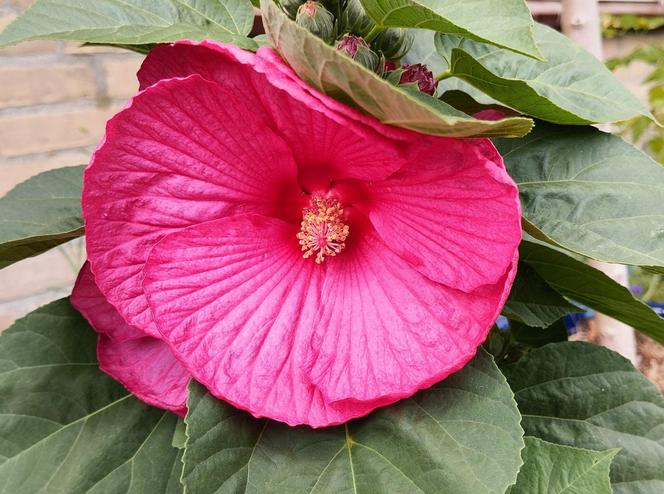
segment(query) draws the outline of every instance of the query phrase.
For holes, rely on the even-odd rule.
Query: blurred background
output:
[[[83,47],[76,43],[48,41],[34,41],[0,50],[0,196],[31,176],[49,169],[86,163],[103,133],[106,120],[121,108],[138,87],[135,75],[143,57],[125,50],[102,47]],[[599,1],[604,59],[617,76],[664,121],[664,7],[659,0],[627,0],[623,1]],[[79,239],[34,258],[24,260],[0,271],[0,331],[10,325],[15,319],[52,300],[68,295],[78,270],[85,257],[83,241]],[[612,130],[640,146],[660,162],[664,164],[664,132],[642,118],[616,125]],[[638,335],[638,361],[642,371],[664,390],[664,348]],[[646,302],[664,303],[664,285],[657,276],[636,270],[630,272],[629,283],[634,294]],[[566,1],[528,1],[535,18],[560,28],[562,9]],[[0,0],[0,30],[31,4],[31,0]],[[593,315],[579,318],[576,338],[593,340],[597,338]],[[567,21],[581,25],[588,20],[581,16]]]

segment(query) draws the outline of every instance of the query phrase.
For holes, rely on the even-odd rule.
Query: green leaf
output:
[[[33,39],[47,39],[70,40],[108,44],[139,45],[189,39],[199,40],[210,39],[233,43],[248,49],[255,48],[255,43],[246,37],[252,29],[254,14],[250,0],[134,0],[130,2],[122,0],[37,0],[34,5],[7,27],[0,35],[0,46]]]
[[[188,491],[203,494],[216,492],[269,494],[330,493],[434,493],[449,492],[475,494],[502,493],[514,482],[521,462],[520,453],[523,446],[518,413],[507,385],[490,356],[480,349],[476,358],[458,373],[411,398],[375,412],[367,418],[352,421],[343,426],[314,430],[307,427],[292,428],[278,422],[259,420],[214,398],[202,387],[194,383],[190,387],[187,418],[187,441],[184,458],[183,482]]]
[[[526,230],[533,236],[585,256],[609,262],[645,266],[664,266],[664,168],[645,154],[617,137],[592,128],[564,127],[538,124],[534,132],[519,141],[496,140],[496,144],[505,161],[509,174],[518,183]]]
[[[291,20],[270,0],[262,0],[263,21],[269,39],[280,54],[302,79],[317,89],[339,100],[354,106],[385,123],[430,134],[459,137],[478,136],[497,136],[518,137],[526,134],[532,128],[532,121],[525,118],[512,118],[495,121],[477,120],[426,94],[397,88],[299,26]]]
[[[523,425],[527,434],[555,443],[601,451],[614,448],[622,448],[611,464],[610,476],[615,494],[661,494],[664,490],[664,399],[655,386],[651,383],[623,357],[605,348],[582,342],[566,342],[548,345],[532,351],[515,364],[504,367],[503,371],[514,391],[523,419]]]
[[[516,341],[530,347],[538,347],[549,343],[567,341],[568,337],[567,329],[563,320],[557,320],[549,326],[545,328],[534,327],[528,326],[517,321],[510,320],[510,330]]]
[[[51,170],[35,176],[20,184],[0,199],[0,269],[22,259],[36,255],[84,234],[84,230],[80,202],[81,195],[83,166],[77,166]]]
[[[483,42],[491,43],[538,59],[541,55],[533,35],[533,21],[526,4],[523,0],[465,0],[461,9],[458,0],[360,0],[366,11],[379,27],[425,28],[444,33],[454,34]]]
[[[544,328],[549,326],[569,312],[573,312],[578,309],[569,303],[555,290],[533,269],[521,261],[508,299],[503,309],[503,314],[510,319],[518,321],[530,326]]]
[[[664,319],[660,318],[650,307],[634,297],[628,289],[615,281],[599,270],[560,252],[536,243],[525,241],[520,245],[520,259],[531,267],[554,288],[567,297],[632,326],[639,331],[664,344]]]
[[[519,473],[516,485],[508,492],[512,494],[612,494],[609,477],[610,463],[620,449],[611,449],[604,451],[594,451],[555,444],[533,437],[525,437],[526,448],[523,453],[524,464]]]
[[[0,334],[0,476],[0,493],[31,494],[38,492],[70,494],[83,493],[109,494],[118,493],[182,493],[178,479],[181,469],[177,449],[170,446],[177,419],[176,415],[144,405],[98,368],[96,357],[96,334],[72,307],[66,298],[36,310]]]
[[[620,121],[639,114],[654,119],[648,110],[601,62],[560,33],[549,27],[536,23],[534,32],[545,61],[541,61],[493,46],[454,36],[440,36],[436,44],[442,58],[448,61],[451,74],[464,80],[500,102],[523,113],[551,122],[562,124],[582,124]]]

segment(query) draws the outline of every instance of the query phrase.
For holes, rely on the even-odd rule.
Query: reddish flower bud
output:
[[[336,48],[349,56],[359,63],[371,70],[375,70],[379,62],[379,58],[377,54],[371,50],[365,40],[360,37],[353,35],[344,35],[337,43]]]
[[[432,96],[435,92],[438,84],[438,82],[434,77],[431,71],[423,64],[407,64],[402,66],[402,71],[399,84],[417,83],[419,90]]]

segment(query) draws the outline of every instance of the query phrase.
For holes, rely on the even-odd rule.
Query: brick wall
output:
[[[33,41],[0,50],[0,196],[29,177],[47,169],[87,163],[90,155],[103,133],[105,121],[122,106],[137,89],[135,74],[143,57],[127,51],[101,47],[81,47],[79,43],[44,41]],[[82,242],[76,241],[38,257],[22,261],[0,271],[0,331],[17,317],[51,300],[67,294],[83,259]],[[0,0],[0,31],[16,16],[30,4],[31,0]]]

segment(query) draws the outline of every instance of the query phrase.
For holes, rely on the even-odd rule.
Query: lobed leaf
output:
[[[80,493],[181,493],[179,450],[170,446],[178,416],[144,405],[98,368],[96,357],[96,334],[72,307],[67,299],[62,299],[34,311],[0,334],[0,475],[0,493],[31,494],[38,492],[75,494]]]
[[[545,60],[538,60],[490,45],[454,36],[437,35],[435,45],[450,74],[461,79],[498,101],[525,114],[553,123],[580,125],[594,123],[621,121],[637,115],[642,115],[655,120],[647,108],[595,57],[552,28],[536,23],[534,33]]]
[[[621,448],[611,464],[610,475],[613,491],[617,494],[657,494],[664,491],[664,399],[655,386],[651,383],[623,357],[605,348],[582,342],[566,342],[547,345],[532,351],[515,364],[504,367],[503,370],[513,390],[523,418],[522,423],[527,434],[554,443],[600,451]]]
[[[261,6],[264,24],[269,40],[279,53],[302,79],[317,89],[339,100],[352,105],[388,124],[430,134],[458,137],[481,136],[495,136],[516,137],[526,135],[532,127],[532,120],[523,117],[508,118],[497,121],[480,120],[472,118],[449,105],[428,95],[396,87],[325,43],[291,20],[270,0],[262,0]]]
[[[519,473],[516,485],[510,490],[508,494],[589,494],[612,494],[609,476],[610,463],[620,449],[611,449],[604,451],[594,451],[555,444],[533,437],[525,437],[526,448],[523,453],[524,464]]]
[[[187,490],[198,494],[215,493],[364,493],[429,493],[452,492],[473,494],[502,493],[514,482],[521,462],[520,454],[523,444],[517,411],[505,381],[492,359],[480,349],[476,358],[458,373],[411,398],[375,412],[366,418],[349,422],[343,426],[314,430],[307,427],[291,428],[283,424],[267,420],[259,420],[214,398],[200,385],[192,383],[189,396],[183,478]]]
[[[37,0],[33,5],[6,28],[0,35],[0,46],[35,39],[73,40],[93,43],[127,45],[140,45],[188,39],[198,40],[209,39],[236,44],[246,49],[256,49],[255,43],[247,37],[252,28],[254,16],[253,8],[249,0],[134,0],[130,2],[123,0]]]
[[[379,27],[425,28],[444,33],[454,34],[476,40],[491,43],[538,59],[541,55],[533,35],[533,21],[527,6],[523,0],[465,0],[461,6],[457,0],[361,0],[366,12]]]
[[[82,185],[82,173],[85,166],[77,166],[51,170],[37,175],[18,185],[0,200],[0,269],[25,258],[37,255],[56,246],[83,235],[84,231],[80,202]]]
[[[534,132],[519,141],[498,140],[494,142],[503,156],[508,171],[519,187],[526,231],[535,237],[588,257],[608,262],[636,265],[664,267],[664,168],[645,154],[616,136],[610,135],[593,128],[561,127],[539,123]]]

